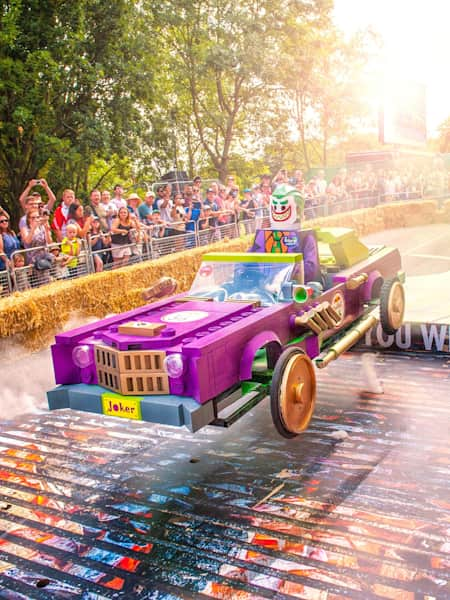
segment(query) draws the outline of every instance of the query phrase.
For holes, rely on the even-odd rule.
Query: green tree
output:
[[[15,213],[17,199],[27,180],[47,171],[49,181],[58,188],[70,186],[78,190],[86,190],[90,162],[97,156],[107,157],[114,152],[120,155],[133,152],[139,146],[140,134],[149,127],[141,107],[151,105],[153,63],[143,16],[139,10],[139,2],[125,0],[66,2],[55,0],[12,0],[3,3],[0,20],[0,190],[10,210]]]
[[[331,3],[323,0],[307,3],[296,0],[190,0],[166,0],[162,2],[149,0],[146,6],[154,17],[161,49],[166,57],[168,83],[167,100],[169,104],[176,104],[178,117],[177,131],[190,163],[203,152],[222,180],[228,171],[230,156],[246,151],[261,133],[277,100],[276,95],[277,74],[274,66],[282,37],[290,34],[293,26],[307,28],[331,8]]]

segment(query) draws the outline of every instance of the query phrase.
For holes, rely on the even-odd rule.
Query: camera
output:
[[[45,208],[44,208],[41,213],[42,216],[48,217],[50,214],[49,210]]]
[[[36,181],[36,185],[40,185],[41,184],[41,180],[39,179],[37,180]]]

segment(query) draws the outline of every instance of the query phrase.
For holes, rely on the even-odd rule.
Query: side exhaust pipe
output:
[[[364,336],[366,332],[378,323],[379,319],[378,317],[371,313],[369,316],[362,320],[354,327],[349,331],[337,342],[330,347],[323,358],[318,357],[315,361],[317,368],[324,368],[331,362],[340,356],[340,355],[351,347],[360,339]]]

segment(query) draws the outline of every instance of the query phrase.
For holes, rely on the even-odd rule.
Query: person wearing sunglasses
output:
[[[11,229],[9,215],[2,209],[0,209],[0,258],[3,268],[0,264],[0,270],[5,270],[13,253],[20,248],[20,242],[15,232]]]

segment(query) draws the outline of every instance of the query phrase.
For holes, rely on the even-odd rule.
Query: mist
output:
[[[55,382],[50,347],[35,353],[27,352],[25,348],[7,339],[1,344],[0,355],[1,372],[3,384],[0,388],[0,412],[3,420],[10,420],[25,414],[36,413],[48,410],[47,405],[46,392],[55,386]],[[65,331],[76,328],[88,323],[98,320],[92,317],[84,317],[78,313],[74,313],[66,323],[63,329]]]

